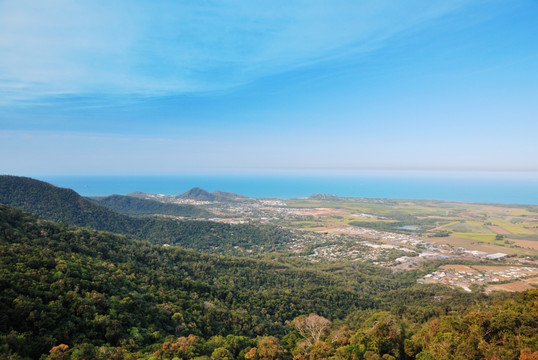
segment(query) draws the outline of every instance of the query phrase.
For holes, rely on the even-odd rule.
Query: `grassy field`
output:
[[[519,208],[513,208],[515,209],[510,209],[510,211],[509,213],[514,216],[534,216],[534,217],[538,216],[538,213],[529,211],[530,210]]]
[[[445,225],[441,227],[442,229],[456,232],[473,233],[490,233],[494,234],[495,233],[481,222],[475,221],[464,221],[462,222],[453,222],[449,224]]]
[[[389,219],[376,219],[362,218],[358,217],[356,218],[351,218],[350,220],[354,222],[365,223],[395,223],[399,222],[397,220]]]
[[[502,240],[495,240],[496,234],[483,233],[463,232],[454,232],[453,235],[454,236],[466,239],[477,241],[487,242],[494,243],[502,243]]]
[[[518,225],[522,226],[527,229],[531,231],[535,234],[538,235],[538,223],[528,222],[523,222],[525,223],[521,223]]]
[[[510,222],[501,220],[491,220],[490,222],[494,224],[503,228],[509,232],[513,234],[534,234],[536,233],[523,227],[519,224],[514,224]]]

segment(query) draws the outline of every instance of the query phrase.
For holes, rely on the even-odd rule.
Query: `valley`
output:
[[[423,268],[421,263],[436,261],[442,263],[481,263],[530,267],[538,266],[538,207],[518,205],[461,203],[420,200],[341,198],[332,195],[320,194],[301,199],[263,199],[239,197],[226,201],[208,201],[205,194],[202,201],[198,197],[139,194],[136,196],[169,204],[189,204],[206,210],[213,215],[205,220],[232,224],[259,223],[276,225],[293,232],[292,239],[279,247],[280,251],[315,262],[324,261],[359,261],[389,268],[393,271],[404,271]],[[491,281],[470,278],[468,285],[478,285],[487,292],[499,288]],[[535,286],[532,281],[513,289],[529,289]]]
[[[0,176],[0,357],[8,359],[284,359],[451,359],[461,357],[463,345],[478,358],[522,359],[537,353],[536,312],[538,277],[536,239],[538,214],[534,206],[453,203],[436,201],[346,198],[318,194],[304,199],[259,199],[223,192],[209,193],[199,188],[174,196],[138,193],[90,198],[31,178]],[[314,338],[303,330],[308,323],[322,326]],[[503,326],[508,317],[514,323]]]

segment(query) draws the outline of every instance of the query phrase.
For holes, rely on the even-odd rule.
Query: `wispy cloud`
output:
[[[221,90],[314,63],[350,57],[376,49],[395,35],[412,30],[434,19],[448,15],[466,5],[467,1],[442,1],[420,0],[402,2],[384,1],[367,2],[347,1],[338,3],[323,1],[239,1],[215,2],[185,1],[180,2],[158,1],[99,1],[79,2],[56,0],[46,1],[6,0],[0,2],[0,91],[5,102],[32,100],[45,96],[75,94],[128,94],[153,95]]]

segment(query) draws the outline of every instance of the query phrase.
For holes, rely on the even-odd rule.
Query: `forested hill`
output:
[[[127,215],[133,216],[156,215],[154,214],[198,218],[208,218],[212,216],[212,214],[206,210],[192,205],[184,204],[178,204],[164,203],[153,200],[139,198],[131,196],[113,195],[103,197],[91,197],[86,199],[120,213]]]
[[[356,309],[368,308],[375,304],[374,294],[402,285],[389,271],[378,271],[365,265],[362,274],[351,281],[331,273],[275,261],[264,261],[201,254],[175,247],[157,246],[108,233],[67,226],[38,219],[17,209],[0,205],[0,278],[0,351],[8,349],[19,354],[36,358],[53,346],[63,343],[71,346],[82,343],[119,345],[127,343],[132,350],[161,340],[170,335],[192,334],[203,336],[234,334],[253,336],[266,334],[282,335],[287,328],[285,322],[299,315],[313,312],[334,318],[341,318]]]
[[[196,187],[189,190],[184,193],[177,196],[178,199],[188,199],[200,201],[216,201],[225,202],[245,200],[248,199],[247,197],[242,195],[229,192],[218,191],[210,192],[200,188]]]
[[[136,218],[118,213],[103,206],[92,202],[84,198],[71,189],[60,188],[44,182],[30,178],[0,175],[0,203],[19,208],[53,221],[126,235],[134,238],[148,240],[158,243],[178,244],[186,247],[209,252],[240,254],[243,250],[266,251],[274,250],[291,239],[291,234],[287,231],[278,227],[254,224],[246,224],[232,225],[207,221],[184,221],[150,218]]]
[[[40,220],[17,209],[0,205],[0,358],[5,359],[205,359],[280,359],[284,360],[333,359],[440,359],[498,359],[529,360],[538,357],[538,291],[533,290],[516,297],[505,295],[487,297],[482,294],[466,293],[439,286],[412,285],[412,277],[357,263],[353,267],[342,265],[333,268],[303,262],[270,258],[263,260],[206,255],[176,247],[164,247],[111,234]]]
[[[45,182],[26,177],[6,176],[0,176],[0,203],[16,207],[43,217],[50,220],[80,226],[126,234],[131,234],[139,224],[138,221],[87,200],[71,189],[57,187]]]

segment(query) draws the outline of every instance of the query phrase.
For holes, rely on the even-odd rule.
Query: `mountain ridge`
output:
[[[72,189],[60,188],[42,181],[30,178],[5,175],[0,175],[0,203],[15,207],[53,221],[104,231],[108,231],[142,240],[147,240],[160,244],[175,244],[197,250],[218,253],[231,253],[239,255],[245,250],[267,252],[279,247],[292,238],[292,234],[288,231],[276,226],[259,224],[229,224],[212,221],[160,219],[153,217],[140,218],[121,214],[106,207],[92,202],[81,196]]]
[[[208,218],[212,216],[210,212],[204,209],[188,204],[182,204],[164,203],[159,201],[133,196],[113,194],[108,196],[98,197],[86,197],[86,199],[120,213],[131,216],[156,215],[167,215],[194,218]]]
[[[250,197],[235,193],[216,190],[218,191],[209,192],[206,190],[199,187],[194,187],[178,195],[168,195],[148,193],[139,191],[132,192],[125,195],[126,196],[134,197],[143,199],[147,199],[164,202],[168,202],[176,200],[188,200],[214,202],[232,202],[248,200]]]
[[[0,326],[0,359],[8,333],[17,334],[21,340],[17,342],[6,341],[12,349],[32,358],[48,352],[53,344],[81,344],[80,335],[87,342],[99,345],[106,343],[119,347],[123,339],[132,339],[140,346],[164,340],[166,336],[194,334],[207,337],[215,335],[237,333],[254,337],[267,333],[275,335],[284,333],[286,327],[281,318],[290,319],[304,312],[324,313],[330,306],[340,318],[358,306],[365,307],[373,300],[358,285],[351,290],[345,279],[333,274],[265,260],[209,255],[177,247],[169,248],[108,233],[45,221],[15,208],[0,204],[0,254],[0,270],[2,274],[0,294],[1,321]],[[267,316],[259,316],[258,306],[267,309]],[[295,299],[290,289],[304,296]],[[390,280],[391,276],[388,270],[384,275]],[[158,333],[156,340],[152,335]],[[373,277],[378,275],[371,271]]]
[[[188,199],[200,201],[212,201],[225,202],[245,200],[249,198],[243,195],[230,192],[218,191],[209,192],[199,187],[194,187],[181,194],[176,196],[177,199]]]

